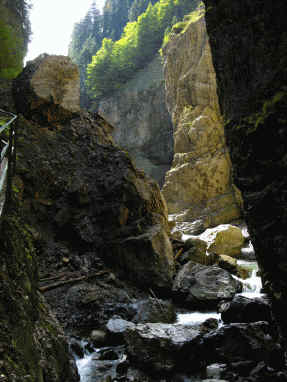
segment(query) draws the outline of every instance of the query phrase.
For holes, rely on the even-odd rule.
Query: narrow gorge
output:
[[[77,30],[93,25],[94,35],[86,36],[91,45],[82,42],[80,54],[76,49],[79,37],[74,33],[70,49],[73,57],[42,54],[21,68],[29,22],[25,1],[0,0],[0,42],[0,58],[9,54],[9,36],[19,36],[19,57],[0,62],[0,110],[16,114],[16,143],[9,157],[14,153],[16,164],[10,188],[8,178],[6,204],[0,219],[0,382],[281,382],[287,381],[286,354],[287,327],[285,322],[286,292],[286,94],[286,4],[281,0],[275,3],[245,0],[231,3],[224,0],[198,2],[181,0],[106,0],[102,15],[93,6]],[[9,136],[1,130],[1,146]],[[0,127],[6,124],[0,114]],[[91,111],[82,108],[83,102]]]

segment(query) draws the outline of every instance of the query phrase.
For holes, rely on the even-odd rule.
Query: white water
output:
[[[81,382],[85,382],[89,381],[89,377],[91,376],[91,364],[93,360],[93,354],[89,354],[91,355],[85,355],[85,357],[81,359],[76,360],[76,364],[78,369],[78,372],[80,376],[80,380]]]
[[[243,285],[243,292],[239,294],[247,297],[252,298],[263,296],[262,295],[261,291],[262,287],[262,282],[261,278],[257,275],[258,271],[258,266],[257,262],[253,261],[249,261],[239,260],[236,262],[241,266],[251,271],[251,276],[245,280],[240,279]]]
[[[197,312],[185,313],[181,313],[177,314],[177,322],[178,324],[187,325],[201,324],[202,323],[209,318],[214,318],[220,320],[220,314],[215,312],[203,312],[195,311]]]
[[[253,261],[237,260],[237,264],[249,270],[251,274],[250,277],[244,280],[234,276],[233,277],[239,280],[243,285],[243,291],[240,295],[251,298],[254,298],[262,296],[261,290],[262,288],[262,283],[261,278],[257,276],[258,266],[257,262]],[[185,313],[179,313],[177,316],[177,323],[185,325],[195,325],[203,323],[206,319],[211,318],[217,318],[220,322],[221,316],[218,312],[203,312],[195,311],[197,312]]]
[[[239,279],[243,285],[243,291],[239,294],[250,298],[253,298],[262,296],[261,290],[262,286],[261,278],[257,276],[258,270],[258,265],[256,261],[237,260],[237,264],[249,270],[250,272],[250,277],[245,280]],[[97,353],[85,355],[83,359],[76,360],[78,371],[81,377],[80,382],[96,382],[100,380],[96,377],[97,371],[97,366],[95,364],[97,357]],[[188,325],[198,325],[210,318],[214,318],[221,322],[221,314],[216,312],[206,312],[194,311],[196,312],[182,313],[177,313],[177,324]],[[242,249],[242,255],[245,256],[255,252],[250,240],[248,245]],[[185,240],[195,236],[191,235],[183,234],[182,239]],[[245,237],[248,237],[247,229],[243,233]],[[193,381],[202,381],[202,379],[194,378]],[[191,381],[188,377],[185,381]]]

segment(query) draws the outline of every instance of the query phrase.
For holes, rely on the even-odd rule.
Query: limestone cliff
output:
[[[222,112],[225,117],[225,129],[234,169],[235,180],[243,195],[245,216],[260,265],[265,286],[273,298],[273,308],[286,339],[287,337],[286,314],[287,304],[287,242],[286,237],[287,215],[287,183],[286,179],[287,163],[286,157],[287,147],[287,122],[286,118],[287,102],[287,42],[286,25],[287,3],[283,0],[273,2],[254,0],[245,0],[234,2],[204,0],[207,10],[206,21],[218,83],[218,93]]]
[[[99,107],[99,113],[109,122],[115,127],[113,135],[116,143],[129,152],[138,167],[143,169],[146,173],[154,178],[162,185],[165,173],[170,168],[173,152],[172,126],[170,117],[165,104],[165,97],[163,68],[160,57],[156,56],[154,60],[143,69],[117,92],[110,97],[101,101]]]
[[[179,222],[190,222],[199,219],[204,227],[214,226],[219,224],[228,222],[239,217],[240,213],[238,192],[232,183],[232,170],[228,151],[226,147],[222,119],[220,114],[216,90],[216,81],[205,24],[203,8],[199,8],[196,12],[192,13],[186,23],[185,30],[181,30],[179,34],[173,33],[164,51],[166,90],[167,105],[174,125],[174,157],[171,170],[166,175],[163,193],[167,201],[169,213],[174,215],[173,219]]]

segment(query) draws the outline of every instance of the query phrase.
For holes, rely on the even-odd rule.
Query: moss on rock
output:
[[[0,331],[0,368],[1,382],[16,381],[40,382],[45,381],[49,382],[78,381],[77,374],[73,368],[64,336],[57,322],[51,315],[42,297],[38,291],[38,276],[34,245],[32,237],[24,223],[17,214],[17,204],[13,205],[14,212],[6,215],[1,222],[0,265],[0,318],[1,322]]]

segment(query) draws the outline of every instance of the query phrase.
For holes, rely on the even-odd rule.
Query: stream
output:
[[[82,354],[75,356],[79,374],[81,378],[80,382],[108,382],[117,377],[117,369],[124,364],[126,357],[123,346],[106,347],[93,349],[89,348],[88,342],[83,340],[78,342],[79,346],[82,350]],[[249,270],[250,277],[244,280],[240,279],[243,285],[243,291],[239,294],[251,298],[259,297],[262,295],[260,291],[262,287],[261,279],[257,276],[258,270],[258,266],[256,261],[238,260],[238,264]],[[215,311],[211,312],[205,312],[195,311],[188,313],[178,313],[176,324],[189,325],[199,324],[210,318],[216,318],[221,326],[221,319],[220,314]],[[194,377],[193,381],[201,381],[201,377]],[[184,378],[185,381],[191,381],[191,378],[186,379]]]

